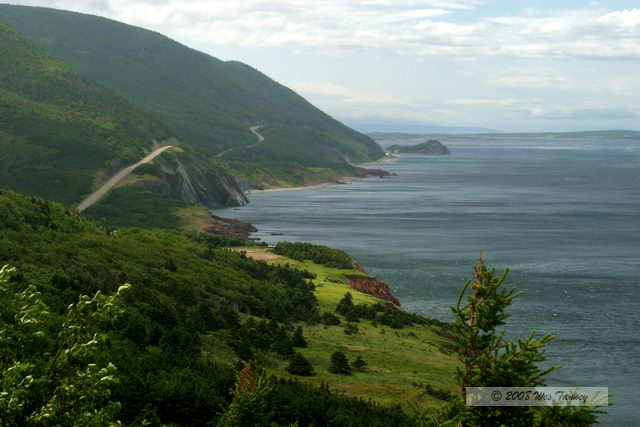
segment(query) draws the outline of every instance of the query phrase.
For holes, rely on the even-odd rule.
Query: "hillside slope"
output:
[[[144,182],[142,186],[168,197],[199,205],[228,204],[242,204],[246,201],[238,185],[233,178],[215,168],[214,164],[174,138],[168,128],[114,92],[78,72],[67,64],[53,57],[7,26],[0,24],[0,184],[22,192],[70,204],[77,203],[111,175],[125,166],[137,162],[158,145],[179,145],[179,150],[165,153],[155,161],[157,166]]]
[[[65,63],[57,60],[5,25],[0,25],[0,103],[2,111],[0,118],[0,182],[19,190],[70,203],[78,201],[81,195],[88,193],[96,172],[110,161],[119,160],[123,163],[132,163],[153,146],[153,140],[161,141],[171,135],[166,128],[111,91],[82,76]]]
[[[234,157],[229,160],[231,167],[238,171],[257,169],[268,174],[270,170],[291,171],[293,162],[302,167],[330,167],[337,162],[364,162],[383,157],[383,152],[373,140],[343,125],[315,107],[291,90],[279,84],[248,65],[234,61],[225,62],[182,45],[158,33],[95,16],[44,8],[0,5],[0,21],[9,25],[39,45],[84,73],[117,92],[167,125],[181,138],[213,154],[218,154],[231,147],[253,145],[256,141],[248,126],[260,125],[268,143],[261,145],[260,150],[252,150],[250,160],[241,152],[233,152]],[[284,173],[284,180],[299,183],[302,177]],[[254,166],[246,168],[247,162]]]
[[[302,350],[319,372],[310,382],[329,382],[332,389],[346,390],[348,395],[374,399],[377,403],[406,403],[405,399],[419,399],[422,406],[439,406],[443,402],[424,395],[425,381],[452,390],[450,376],[456,360],[446,348],[446,340],[436,334],[441,329],[423,318],[379,306],[373,321],[363,319],[358,323],[361,333],[347,336],[339,326],[319,326],[320,313],[331,316],[344,292],[352,291],[355,303],[370,306],[383,302],[349,289],[342,280],[343,274],[365,274],[330,268],[308,262],[302,263],[280,257],[275,263],[258,262],[224,247],[237,241],[195,233],[183,234],[158,230],[122,229],[117,233],[59,204],[0,189],[0,266],[8,264],[18,269],[12,281],[19,290],[34,284],[55,319],[79,294],[112,293],[126,281],[132,285],[124,300],[125,316],[112,327],[95,363],[113,362],[118,370],[119,385],[113,390],[113,399],[123,404],[119,419],[125,424],[140,425],[144,416],[158,425],[212,425],[230,400],[229,389],[233,387],[234,366],[252,359],[279,377],[290,377],[283,369],[292,353],[292,325],[302,328],[310,346]],[[325,385],[319,388],[296,381],[274,381],[264,425],[294,425],[364,425],[368,426],[413,425],[411,416],[397,408],[331,393]],[[328,360],[335,349],[346,352],[351,358],[362,353],[371,367],[348,378],[327,372]],[[52,332],[39,345],[43,352],[55,345],[56,334]],[[414,324],[392,326],[394,317]],[[403,350],[414,353],[409,360]]]

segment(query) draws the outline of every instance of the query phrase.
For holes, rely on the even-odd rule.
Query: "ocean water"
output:
[[[547,385],[609,387],[614,405],[602,419],[604,425],[640,426],[640,140],[537,139],[531,138],[499,138],[446,141],[452,156],[405,155],[383,167],[400,175],[392,179],[361,179],[350,184],[307,190],[251,194],[251,204],[240,209],[218,209],[215,214],[247,220],[259,228],[258,236],[267,241],[308,241],[346,250],[372,274],[388,283],[406,310],[448,321],[452,319],[450,310],[482,249],[487,263],[499,269],[510,267],[509,282],[525,292],[514,304],[507,328],[510,337],[526,336],[532,330],[557,336],[547,349],[549,364],[564,367],[548,376]],[[383,147],[397,142],[378,141]]]

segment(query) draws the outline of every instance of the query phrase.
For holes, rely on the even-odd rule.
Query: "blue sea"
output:
[[[557,336],[547,349],[548,364],[564,366],[546,379],[549,386],[609,387],[614,405],[602,419],[603,425],[640,426],[640,140],[511,138],[502,137],[490,139],[463,139],[443,141],[453,154],[446,156],[401,155],[395,162],[377,166],[400,175],[392,179],[361,179],[347,185],[337,185],[316,189],[253,194],[249,205],[240,209],[217,209],[215,214],[247,220],[260,229],[256,236],[270,242],[281,240],[314,242],[346,250],[372,274],[389,284],[406,310],[447,321],[452,319],[450,310],[482,250],[487,263],[499,269],[510,268],[508,283],[526,292],[516,300],[506,327],[511,338],[527,335],[532,330]],[[384,147],[398,141],[377,141]]]

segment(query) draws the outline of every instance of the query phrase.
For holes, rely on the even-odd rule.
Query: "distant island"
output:
[[[440,142],[439,141],[430,139],[428,141],[411,146],[393,145],[389,146],[386,150],[392,153],[407,154],[414,154],[437,155],[446,155],[451,154],[447,147]]]

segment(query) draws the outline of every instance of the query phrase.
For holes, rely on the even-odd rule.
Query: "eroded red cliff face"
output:
[[[387,284],[373,277],[351,276],[346,276],[347,284],[352,288],[358,291],[374,296],[374,297],[388,301],[398,308],[401,306],[400,301],[394,297],[391,290]]]

